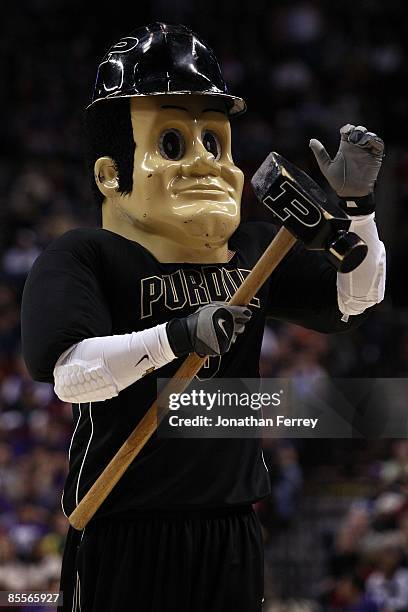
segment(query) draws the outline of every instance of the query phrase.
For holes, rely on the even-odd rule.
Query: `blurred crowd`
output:
[[[371,450],[360,443],[354,450],[353,474],[349,474],[349,467],[337,464],[337,473],[330,469],[326,455],[322,457],[318,466],[304,460],[308,450],[301,441],[267,441],[264,452],[274,484],[272,498],[258,504],[257,509],[263,525],[266,556],[266,592],[268,604],[265,612],[384,612],[408,610],[408,479],[408,439],[396,439],[377,442]],[[356,466],[357,448],[361,459]]]
[[[319,138],[334,155],[338,142],[338,130],[344,123],[362,124],[381,135],[386,143],[386,157],[377,190],[378,224],[388,250],[388,291],[386,300],[357,332],[331,337],[273,321],[265,332],[262,363],[262,375],[290,377],[304,385],[321,376],[352,377],[406,377],[408,358],[408,291],[403,268],[408,252],[408,153],[404,148],[408,110],[402,85],[407,77],[405,22],[407,8],[403,0],[372,0],[332,2],[328,0],[290,0],[273,3],[263,0],[254,2],[155,0],[133,12],[125,8],[103,24],[77,0],[26,0],[23,15],[17,2],[3,10],[0,61],[3,80],[0,103],[3,115],[0,166],[0,589],[49,589],[57,587],[61,555],[67,523],[60,510],[60,495],[67,467],[67,453],[71,432],[71,408],[56,399],[51,386],[31,381],[20,355],[19,306],[26,276],[37,255],[53,239],[72,227],[97,225],[99,220],[85,167],[82,134],[83,109],[89,100],[97,64],[109,44],[139,25],[157,19],[188,24],[214,46],[232,91],[247,98],[249,112],[233,124],[235,160],[246,174],[242,213],[247,220],[267,218],[251,192],[248,180],[270,150],[275,150],[303,168],[325,187],[308,147],[310,137]],[[277,533],[290,530],[302,516],[302,500],[319,473],[325,473],[326,482],[361,482],[361,470],[366,478],[326,533],[314,522],[315,547],[323,556],[319,579],[309,584],[308,600],[274,605],[268,610],[347,610],[351,612],[408,611],[408,511],[407,502],[408,449],[406,441],[384,442],[377,452],[357,440],[352,446],[340,441],[265,441],[265,454],[273,480],[273,498],[258,508],[264,524],[267,550],[272,551]],[[314,499],[329,495],[324,486],[312,486]],[[344,501],[344,496],[330,488],[331,495]]]
[[[327,610],[352,610],[356,612],[372,612],[388,610],[408,610],[408,569],[406,565],[408,550],[408,489],[407,485],[408,465],[408,440],[402,439],[393,442],[389,448],[389,455],[385,460],[373,462],[370,467],[371,471],[372,490],[369,496],[356,499],[350,506],[337,529],[332,533],[325,533],[328,563],[328,576],[319,586],[319,600]]]

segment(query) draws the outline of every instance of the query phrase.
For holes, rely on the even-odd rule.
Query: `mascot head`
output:
[[[87,110],[87,128],[90,158],[94,169],[96,192],[102,207],[102,227],[139,243],[147,249],[161,262],[217,263],[227,261],[228,240],[240,223],[240,204],[243,185],[243,172],[232,163],[230,117],[245,112],[246,106],[242,99],[229,94],[217,61],[211,49],[186,27],[155,23],[137,30],[111,47],[99,66],[93,99]]]

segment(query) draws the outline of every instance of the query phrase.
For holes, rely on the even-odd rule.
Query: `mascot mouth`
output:
[[[211,187],[197,186],[193,186],[189,188],[186,188],[178,192],[183,194],[188,193],[207,193],[211,194],[216,193],[226,193],[225,190],[218,188]]]
[[[204,181],[200,181],[190,182],[184,186],[174,189],[173,193],[176,197],[181,194],[190,194],[188,193],[197,194],[227,194],[231,191],[220,185],[218,181]]]

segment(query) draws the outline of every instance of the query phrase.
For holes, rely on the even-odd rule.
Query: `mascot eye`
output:
[[[212,132],[208,130],[204,130],[202,138],[203,144],[207,151],[211,153],[217,161],[220,158],[222,151],[221,145],[217,136]]]
[[[159,144],[159,149],[161,154],[165,159],[174,160],[178,160],[182,158],[185,152],[185,141],[183,135],[178,130],[174,129],[167,129],[160,135]]]

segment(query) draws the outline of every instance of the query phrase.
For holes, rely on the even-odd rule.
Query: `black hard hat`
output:
[[[168,94],[190,94],[216,96],[224,98],[230,115],[239,115],[247,109],[243,99],[229,94],[217,60],[212,50],[189,29],[182,25],[172,25],[156,22],[147,26],[141,27],[119,41],[111,47],[99,65],[93,97],[89,108],[101,100],[129,97]]]

